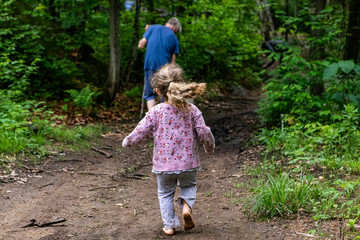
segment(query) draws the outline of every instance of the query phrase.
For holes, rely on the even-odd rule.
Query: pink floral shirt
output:
[[[187,112],[181,111],[169,104],[162,103],[153,107],[139,123],[135,129],[123,140],[122,146],[127,147],[136,145],[143,141],[148,135],[152,134],[154,139],[153,166],[153,170],[161,172],[168,171],[189,170],[200,166],[198,154],[198,141],[203,145],[207,154],[212,154],[215,147],[215,141],[210,129],[205,124],[201,111],[194,105],[190,103],[191,111]]]

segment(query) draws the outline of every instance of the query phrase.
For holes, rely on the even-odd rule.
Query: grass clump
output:
[[[262,217],[271,218],[278,216],[290,215],[297,212],[302,208],[307,208],[311,198],[314,194],[314,190],[308,182],[303,177],[298,181],[290,178],[288,174],[283,174],[276,176],[268,176],[268,180],[264,184],[260,184],[254,189],[255,195],[253,199],[253,205],[249,213],[255,213],[258,217]]]

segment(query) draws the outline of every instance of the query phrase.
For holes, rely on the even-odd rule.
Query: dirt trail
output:
[[[230,99],[224,97],[211,101],[201,102],[197,104],[203,112],[207,124],[211,126],[217,141],[216,153],[209,157],[201,150],[202,171],[198,175],[198,190],[197,201],[193,210],[193,216],[196,226],[192,231],[185,232],[181,229],[177,230],[175,236],[169,237],[160,234],[162,226],[157,196],[155,175],[151,173],[152,144],[150,140],[138,147],[130,149],[122,149],[120,140],[135,126],[136,122],[122,124],[111,132],[91,144],[98,149],[113,154],[109,158],[98,152],[91,150],[79,153],[69,151],[51,156],[42,163],[18,170],[10,179],[0,179],[0,239],[142,239],[274,239],[305,239],[303,235],[296,234],[291,224],[281,223],[256,222],[245,215],[242,210],[243,204],[240,200],[248,192],[240,185],[248,180],[243,171],[243,165],[260,161],[259,150],[255,147],[246,148],[246,141],[251,135],[257,120],[254,111],[259,93],[247,93]],[[54,221],[64,217],[65,222],[43,227],[34,226],[23,228],[34,218],[39,225]],[[178,206],[177,213],[181,213]]]

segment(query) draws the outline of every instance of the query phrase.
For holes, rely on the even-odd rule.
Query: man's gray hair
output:
[[[182,31],[182,29],[180,21],[179,22],[178,18],[174,17],[170,19],[169,19],[167,23],[170,24],[176,28],[177,28],[179,33],[183,32]]]

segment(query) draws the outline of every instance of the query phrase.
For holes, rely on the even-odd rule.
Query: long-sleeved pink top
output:
[[[139,122],[137,126],[123,141],[122,146],[127,147],[136,145],[143,141],[148,135],[152,134],[154,139],[153,166],[153,171],[159,172],[178,171],[187,170],[200,167],[200,163],[198,155],[198,141],[203,145],[207,154],[212,154],[215,147],[215,141],[210,129],[205,123],[201,111],[195,105],[190,104],[191,111],[187,112],[181,111],[177,108],[167,103],[160,103],[149,110],[144,118]]]

